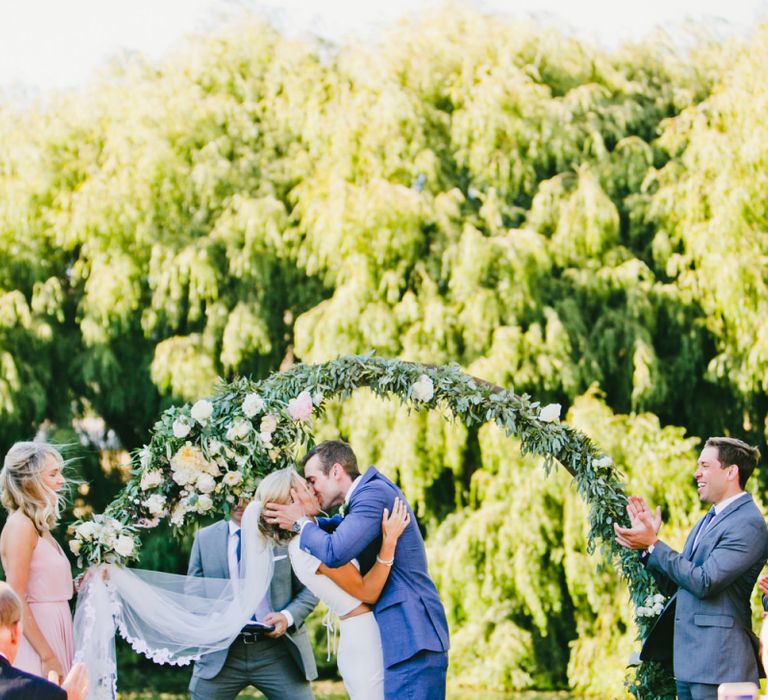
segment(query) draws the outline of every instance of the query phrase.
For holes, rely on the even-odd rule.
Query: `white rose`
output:
[[[83,542],[78,539],[73,539],[69,541],[69,547],[71,551],[75,556],[79,555]]]
[[[214,456],[218,454],[222,447],[222,443],[215,439],[211,439],[208,443],[208,452],[210,456]]]
[[[242,481],[242,476],[239,472],[235,471],[228,471],[224,476],[222,480],[224,484],[231,487],[236,485]]]
[[[227,440],[236,440],[241,439],[248,435],[252,428],[251,422],[238,418],[233,421],[233,422],[227,432]]]
[[[666,599],[665,598],[662,594],[657,594],[653,596],[653,603],[656,604],[664,604]]]
[[[127,535],[122,535],[117,538],[114,544],[114,551],[122,557],[128,557],[133,554],[135,545],[133,538]]]
[[[191,427],[188,423],[184,418],[177,418],[174,422],[172,427],[173,433],[176,438],[184,438],[191,432]]]
[[[640,617],[645,617],[650,616],[651,612],[650,608],[643,606],[641,606],[637,608],[637,615]]]
[[[166,505],[166,496],[159,494],[154,494],[143,502],[143,506],[148,510],[151,515],[156,516],[162,516],[166,514],[165,503]]]
[[[265,447],[270,448],[272,445],[272,433],[266,432],[260,432],[259,436],[260,441],[264,444]]]
[[[434,386],[430,377],[422,373],[411,388],[411,395],[414,400],[426,402],[430,401],[433,397],[434,393]]]
[[[192,407],[190,412],[193,418],[201,424],[205,424],[211,416],[213,412],[213,404],[209,401],[205,399],[199,399]]]
[[[263,410],[265,406],[264,400],[256,393],[250,393],[245,396],[242,406],[243,413],[248,417],[252,417]]]
[[[140,489],[144,491],[154,487],[159,486],[163,483],[163,475],[161,471],[157,470],[151,470],[142,474],[140,482]]]
[[[553,403],[541,408],[539,415],[539,419],[544,422],[557,422],[559,419],[561,411],[561,404]]]
[[[259,431],[262,435],[266,433],[270,435],[276,430],[278,422],[276,416],[269,414],[262,418],[260,424]]]
[[[660,603],[656,603],[653,607],[653,613],[657,615],[661,614],[663,610],[664,606]]]
[[[100,528],[94,521],[86,521],[75,528],[78,537],[87,541],[91,541],[99,533]]]
[[[175,526],[179,526],[183,524],[184,518],[187,512],[187,505],[183,500],[175,506],[171,515],[170,520],[171,524]]]
[[[211,498],[207,494],[202,494],[198,499],[196,505],[196,509],[198,513],[205,513],[213,507],[213,502]]]
[[[609,467],[614,462],[610,456],[604,456],[597,459],[592,459],[592,465],[598,468]]]
[[[198,490],[202,493],[209,493],[213,491],[216,485],[216,483],[212,476],[206,473],[202,473],[197,479],[196,485]]]
[[[196,473],[190,469],[180,468],[174,470],[172,477],[175,482],[181,486],[186,485],[192,481],[194,481],[196,477]]]
[[[139,456],[140,464],[143,469],[147,469],[150,467],[151,463],[152,456],[149,447],[145,445],[140,451]]]

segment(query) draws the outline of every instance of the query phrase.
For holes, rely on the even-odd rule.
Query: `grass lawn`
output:
[[[448,700],[567,700],[574,697],[563,693],[493,693],[489,691],[472,691],[457,688],[448,692],[447,696]],[[341,683],[333,681],[319,681],[312,684],[316,700],[347,700],[347,696]],[[185,693],[181,694],[158,692],[122,692],[118,694],[119,700],[184,700],[189,696]],[[264,696],[252,689],[240,693],[239,698],[263,698]]]

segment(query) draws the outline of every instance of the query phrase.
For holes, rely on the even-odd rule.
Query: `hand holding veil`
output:
[[[207,653],[228,648],[251,617],[258,604],[267,593],[272,576],[273,564],[272,546],[259,532],[257,525],[261,512],[261,503],[253,502],[246,508],[242,521],[242,577],[237,580],[202,578],[120,567],[112,564],[100,565],[81,588],[74,620],[76,647],[75,660],[85,662],[89,675],[89,700],[115,700],[117,675],[114,639],[116,631],[137,651],[160,664],[185,665]]]

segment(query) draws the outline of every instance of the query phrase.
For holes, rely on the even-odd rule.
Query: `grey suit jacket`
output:
[[[307,680],[313,680],[318,676],[315,660],[304,623],[305,619],[317,604],[318,599],[297,580],[291,568],[287,547],[274,547],[274,569],[269,591],[271,604],[275,611],[288,610],[294,618],[294,624],[285,635],[289,642],[288,646],[292,656]],[[198,531],[193,542],[187,575],[211,578],[229,578],[229,572],[227,556],[229,531],[227,522],[222,520]],[[214,678],[220,671],[226,660],[228,649],[203,655],[195,664],[193,675],[206,679]]]
[[[658,543],[645,562],[663,592],[673,595],[645,641],[641,654],[643,660],[673,661],[675,677],[680,681],[710,684],[744,681],[757,682],[762,670],[759,659],[757,638],[752,630],[750,598],[760,571],[768,558],[768,529],[751,496],[747,495],[730,504],[716,516],[709,528],[703,533],[695,549],[693,545],[702,523],[698,523],[689,535],[682,553],[678,553],[662,542]]]

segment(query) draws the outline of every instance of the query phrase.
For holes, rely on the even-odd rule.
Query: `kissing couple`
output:
[[[283,543],[290,532],[288,549],[292,568],[301,582],[341,618],[338,668],[351,698],[360,700],[417,698],[421,700],[442,700],[445,696],[449,641],[446,617],[436,588],[429,575],[424,542],[412,511],[400,489],[372,466],[361,476],[355,455],[349,444],[335,439],[318,444],[302,460],[304,479],[290,469],[268,475],[257,489],[256,501],[263,504],[259,527],[262,535]],[[317,517],[320,511],[343,505],[343,513],[330,518]]]

